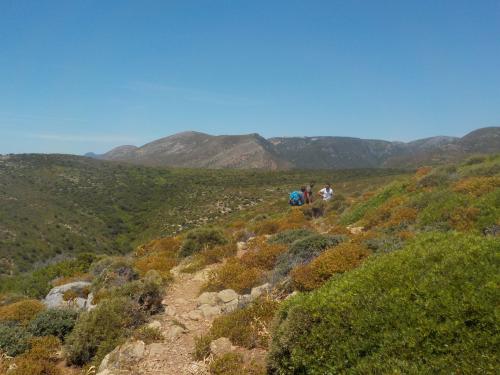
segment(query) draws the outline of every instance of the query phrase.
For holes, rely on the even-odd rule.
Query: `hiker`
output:
[[[330,184],[328,183],[327,183],[324,188],[319,191],[318,194],[318,195],[322,197],[324,201],[326,201],[330,200],[333,196],[333,189],[332,189]]]
[[[302,192],[300,191],[295,191],[291,193],[289,197],[289,204],[292,206],[302,206],[304,203],[304,197]]]
[[[310,183],[305,187],[305,191],[304,198],[306,204],[312,204],[313,202],[313,191],[314,183]]]

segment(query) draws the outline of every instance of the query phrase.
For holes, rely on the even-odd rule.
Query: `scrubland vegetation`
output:
[[[233,344],[249,350],[256,348],[269,351],[267,363],[249,363],[237,352],[216,358],[209,366],[212,374],[322,374],[351,373],[356,374],[415,373],[495,374],[498,368],[498,297],[500,240],[500,156],[472,158],[460,165],[424,168],[406,176],[353,179],[339,182],[335,199],[298,208],[286,207],[286,197],[273,199],[202,226],[147,242],[128,255],[81,255],[2,282],[0,301],[0,351],[14,358],[7,361],[36,374],[59,374],[53,353],[63,346],[67,362],[78,366],[97,365],[105,355],[130,337],[140,337],[149,342],[163,339],[143,326],[148,317],[162,311],[162,292],[171,280],[170,269],[179,264],[183,265],[182,272],[193,272],[213,263],[224,262],[210,274],[202,290],[217,291],[230,288],[241,294],[267,282],[273,286],[272,292],[215,319],[210,330],[196,341],[195,356],[199,360],[208,356],[210,341],[222,337],[229,338]],[[92,280],[90,291],[95,296],[96,308],[87,312],[47,309],[37,300],[62,280]],[[245,241],[246,250],[238,254],[237,242]],[[221,181],[231,175],[221,171]],[[295,179],[290,172],[289,179],[282,186]]]

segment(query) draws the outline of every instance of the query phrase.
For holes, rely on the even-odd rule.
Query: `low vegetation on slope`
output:
[[[491,334],[496,330],[495,315],[498,303],[499,241],[472,235],[433,233],[420,236],[400,251],[373,259],[357,270],[334,279],[317,291],[297,297],[284,304],[279,314],[270,356],[272,373],[282,374],[301,373],[315,374],[334,373],[493,373],[498,363],[497,350],[498,338]]]
[[[147,242],[126,256],[84,254],[21,276],[3,278],[0,288],[0,351],[17,357],[7,362],[34,369],[32,375],[59,374],[52,350],[38,355],[41,336],[48,336],[47,347],[65,347],[66,359],[77,366],[95,365],[117,345],[132,337],[162,338],[157,332],[146,332],[143,324],[149,316],[162,310],[161,293],[171,280],[170,270],[181,262],[181,272],[195,272],[212,263],[223,262],[210,274],[203,290],[218,291],[229,288],[243,294],[267,282],[273,286],[272,292],[253,301],[242,303],[237,310],[217,318],[209,332],[198,340],[195,353],[200,360],[208,355],[210,340],[226,336],[243,350],[270,350],[268,372],[278,374],[373,373],[494,373],[498,366],[497,353],[498,337],[496,323],[500,241],[500,157],[474,157],[460,165],[420,169],[412,176],[392,178],[380,177],[347,180],[334,185],[337,194],[333,200],[302,207],[286,207],[286,184],[298,177],[284,174],[278,177],[291,179],[269,195],[285,195],[280,199],[273,199],[197,228]],[[96,307],[88,312],[69,313],[65,310],[45,310],[38,300],[53,286],[76,280],[89,280]],[[215,359],[211,367],[212,374],[263,374],[264,363],[245,363],[245,357],[232,353]],[[379,188],[381,180],[390,182]]]
[[[170,235],[179,231],[208,223],[245,208],[251,207],[265,200],[272,201],[286,194],[289,189],[294,188],[312,179],[322,183],[328,179],[350,187],[357,184],[380,183],[401,172],[388,170],[356,170],[336,172],[332,178],[332,172],[282,172],[219,170],[192,170],[138,167],[68,155],[13,155],[0,157],[0,275],[9,275],[33,269],[47,263],[85,252],[113,254],[125,254],[137,246],[154,238]]]

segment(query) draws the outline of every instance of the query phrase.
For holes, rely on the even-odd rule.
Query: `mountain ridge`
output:
[[[416,167],[423,164],[435,164],[459,160],[476,153],[500,153],[500,127],[486,127],[474,130],[462,137],[440,136],[429,137],[406,142],[338,136],[284,137],[265,138],[256,133],[237,135],[212,135],[195,131],[185,131],[155,140],[139,147],[130,145],[119,146],[99,156],[91,153],[85,155],[100,159],[125,162],[142,165],[214,169],[225,168],[250,169],[268,169],[272,170],[300,168],[305,169],[385,168]]]

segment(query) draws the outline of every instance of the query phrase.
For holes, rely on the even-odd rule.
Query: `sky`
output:
[[[392,0],[303,0],[225,0],[157,0],[60,0],[0,0],[0,154],[28,152],[65,153],[105,152],[115,146],[126,144],[139,145],[180,131],[193,130],[214,134],[258,133],[264,136],[308,136],[331,135],[406,141],[436,135],[462,136],[475,128],[500,125],[500,0]]]

